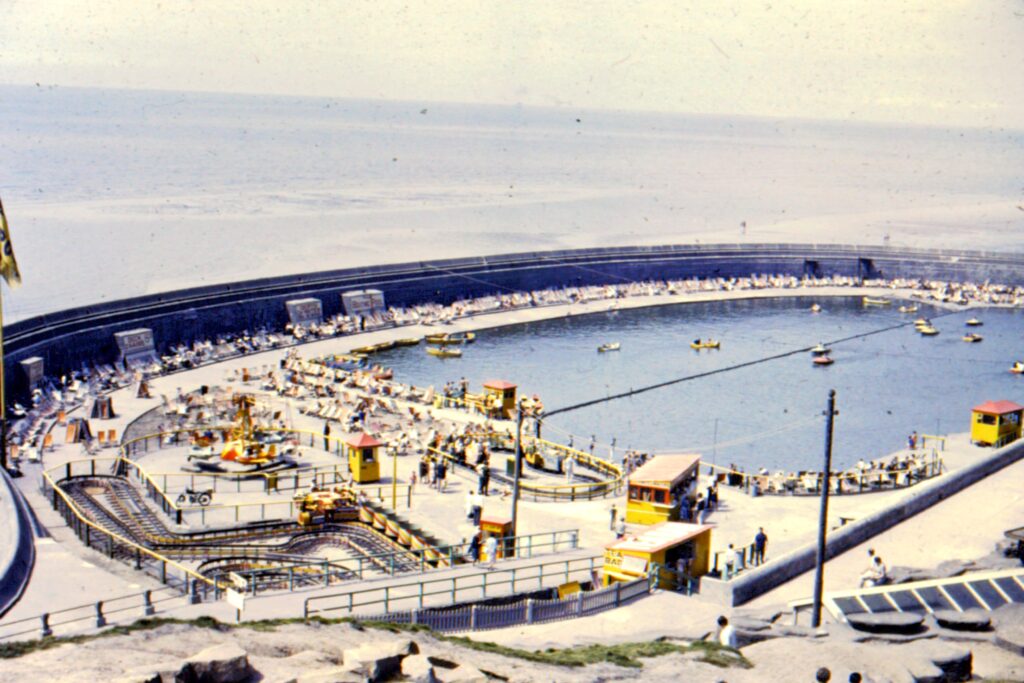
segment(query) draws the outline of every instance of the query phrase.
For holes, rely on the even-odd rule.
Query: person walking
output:
[[[324,450],[330,452],[330,447],[329,438],[331,434],[330,424],[329,422],[325,422],[323,433],[323,440]]]
[[[759,530],[754,539],[754,552],[753,563],[756,567],[764,562],[766,546],[768,539],[764,531],[763,527],[759,527]]]
[[[621,539],[625,537],[626,531],[626,525],[624,517],[620,517],[617,524],[615,528],[616,538]]]

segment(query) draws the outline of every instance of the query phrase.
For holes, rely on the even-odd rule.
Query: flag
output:
[[[21,278],[18,266],[15,257],[11,240],[9,228],[6,216],[3,210],[2,202],[0,202],[0,274],[12,289],[21,284]]]

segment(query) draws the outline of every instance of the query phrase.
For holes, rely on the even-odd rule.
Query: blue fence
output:
[[[572,619],[587,616],[622,606],[650,593],[652,588],[652,581],[645,577],[628,583],[617,583],[606,588],[590,592],[579,592],[564,598],[544,600],[525,599],[505,604],[475,604],[448,608],[400,611],[360,618],[365,621],[423,625],[439,632],[461,632],[486,630]]]

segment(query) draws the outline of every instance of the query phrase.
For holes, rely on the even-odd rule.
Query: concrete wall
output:
[[[1024,457],[1024,441],[1019,441],[1005,447],[966,467],[913,487],[904,500],[829,533],[826,548],[826,557],[830,559],[865,542],[901,522],[919,513]],[[815,569],[817,547],[815,543],[783,555],[728,582],[711,579],[702,580],[701,593],[707,598],[724,605],[741,605],[806,572]]]
[[[153,328],[158,350],[180,342],[264,327],[281,329],[287,321],[285,300],[315,296],[322,299],[325,317],[341,313],[340,292],[371,287],[383,290],[389,305],[406,305],[430,301],[446,302],[494,293],[576,285],[601,284],[650,279],[745,276],[754,273],[906,277],[1003,282],[1024,285],[1024,255],[832,245],[691,245],[616,248],[526,253],[366,267],[250,281],[177,291],[70,309],[22,321],[5,327],[8,390],[18,396],[26,390],[16,363],[35,354],[45,359],[47,375],[55,376],[93,362],[112,362],[118,356],[113,333],[140,327]]]

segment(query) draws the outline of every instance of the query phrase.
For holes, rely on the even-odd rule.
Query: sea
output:
[[[0,189],[25,285],[4,297],[6,322],[75,306],[198,285],[378,263],[523,251],[620,245],[728,242],[834,242],[1024,250],[1024,203],[1019,170],[1024,167],[1024,132],[1013,130],[803,120],[559,108],[0,85]]]

